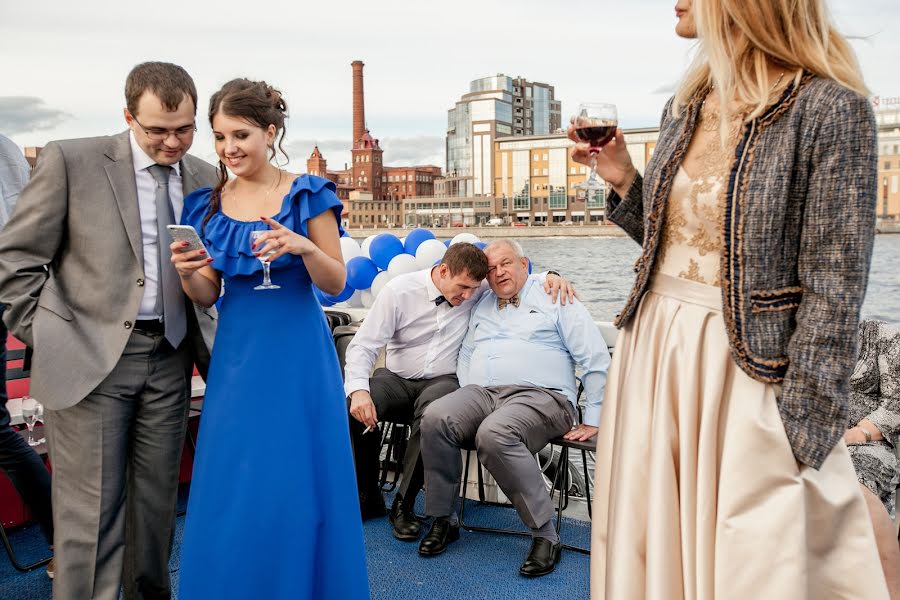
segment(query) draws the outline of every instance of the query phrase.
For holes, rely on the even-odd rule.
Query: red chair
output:
[[[24,565],[20,563],[6,533],[6,529],[23,525],[31,521],[31,514],[5,473],[0,472],[0,538],[12,564],[18,570],[24,572],[47,564],[52,557],[45,558],[28,565]],[[18,398],[28,394],[30,381],[29,372],[26,368],[26,349],[23,343],[9,334],[7,341],[7,360],[6,369],[8,398]],[[45,445],[35,447],[41,456],[46,456]]]

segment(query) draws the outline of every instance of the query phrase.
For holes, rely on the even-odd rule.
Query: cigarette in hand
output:
[[[374,427],[370,426],[366,426],[368,427],[363,431],[363,435],[364,435],[372,431]]]

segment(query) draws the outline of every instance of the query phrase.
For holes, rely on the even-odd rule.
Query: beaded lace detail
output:
[[[728,171],[733,161],[733,151],[737,141],[740,117],[736,116],[724,148],[719,133],[719,114],[714,108],[703,105],[695,134],[698,142],[703,144],[702,148],[689,150],[688,154],[694,154],[691,167],[696,173],[688,173],[682,166],[676,175],[666,206],[666,215],[656,267],[658,272],[709,285],[720,286],[719,263],[724,244],[722,237],[722,227]]]

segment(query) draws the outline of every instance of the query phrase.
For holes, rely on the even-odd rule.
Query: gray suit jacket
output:
[[[799,461],[818,469],[844,433],[847,420],[848,382],[856,360],[857,326],[866,288],[874,238],[877,191],[877,155],[875,118],[868,100],[832,81],[806,74],[798,85],[792,85],[775,105],[742,128],[726,190],[722,232],[724,248],[720,264],[723,311],[733,357],[740,368],[759,381],[784,383],[778,406],[792,450]],[[703,90],[676,118],[666,106],[656,149],[643,177],[638,177],[623,199],[614,193],[608,198],[609,217],[644,247],[636,266],[636,282],[616,324],[623,327],[630,321],[649,286],[665,221],[665,207],[676,172],[687,150],[707,90]]]
[[[14,215],[0,234],[0,302],[8,307],[3,318],[14,335],[34,349],[32,368],[31,394],[52,410],[73,406],[90,393],[112,370],[120,358],[136,320],[144,289],[143,256],[139,209],[128,131],[112,136],[51,142],[43,149],[29,184],[22,192]],[[216,311],[197,308],[189,312],[186,342],[192,345],[198,366],[205,374],[216,323]],[[215,182],[215,171],[208,163],[186,155],[181,164],[184,195]]]

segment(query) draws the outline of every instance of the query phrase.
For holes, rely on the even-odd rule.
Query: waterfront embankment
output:
[[[531,226],[521,227],[499,226],[428,228],[440,239],[452,238],[462,232],[472,233],[480,238],[521,238],[566,237],[578,238],[595,237],[626,237],[625,232],[618,227],[611,225]],[[347,230],[351,237],[359,240],[382,233],[390,233],[401,238],[407,235],[411,228],[352,228]],[[883,222],[878,224],[878,233],[885,234],[900,234],[900,222],[893,223]]]

